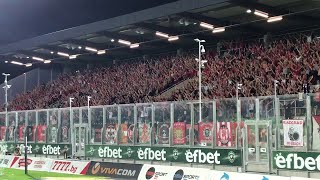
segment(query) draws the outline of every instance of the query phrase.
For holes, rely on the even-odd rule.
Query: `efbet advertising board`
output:
[[[320,171],[320,153],[318,152],[297,152],[277,151],[273,151],[273,167],[277,169],[299,170],[310,171]]]
[[[101,162],[91,161],[90,165],[87,171],[86,175],[101,176],[114,178],[125,179],[137,179],[140,173],[141,169],[143,165],[137,164],[114,163],[106,162]]]
[[[189,163],[210,164],[221,165],[238,166],[242,166],[241,150],[225,149],[196,148],[165,147],[158,147],[136,146],[127,146],[89,145],[85,145],[85,157],[100,158],[122,159],[139,160],[153,161],[172,162]]]
[[[65,151],[67,154],[71,154],[71,144],[47,144],[33,143],[29,143],[27,144],[28,148],[28,154],[48,155],[59,155],[63,156]],[[8,153],[14,154],[15,151],[17,147],[19,147],[22,154],[24,153],[25,145],[22,143],[7,143],[7,145],[3,147],[5,152],[10,152]]]

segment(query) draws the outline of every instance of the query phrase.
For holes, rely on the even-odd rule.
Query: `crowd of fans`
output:
[[[74,97],[73,106],[85,106],[87,103],[87,95],[91,96],[91,105],[121,104],[134,103],[157,101],[180,100],[193,100],[198,98],[198,92],[197,63],[195,60],[196,55],[191,53],[187,55],[161,57],[154,59],[146,59],[114,65],[110,67],[102,67],[95,69],[89,69],[68,74],[63,75],[53,82],[41,86],[28,93],[18,95],[9,105],[9,110],[16,110],[39,109],[51,107],[67,107],[69,104],[69,97]],[[202,82],[204,87],[203,93],[203,97],[211,99],[215,98],[234,97],[236,93],[236,83],[243,83],[242,88],[238,94],[245,97],[271,95],[274,93],[273,89],[274,80],[279,81],[278,94],[290,94],[299,92],[303,92],[304,84],[315,84],[319,82],[320,69],[320,40],[316,38],[307,40],[307,36],[301,35],[287,38],[276,39],[268,44],[261,42],[234,42],[222,43],[219,51],[213,51],[204,55],[208,62],[203,70]],[[174,88],[173,92],[167,97],[159,96],[162,92],[173,85],[186,80],[187,80],[181,88]]]

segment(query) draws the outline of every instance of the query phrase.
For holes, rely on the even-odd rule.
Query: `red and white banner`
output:
[[[175,122],[173,126],[173,143],[176,145],[185,145],[186,143],[186,123],[184,122]]]
[[[231,122],[217,122],[216,129],[216,145],[220,147],[231,147],[235,145],[233,138],[233,134],[235,134],[236,124],[237,123]]]
[[[5,138],[6,130],[6,126],[0,126],[0,140],[4,140]]]
[[[29,170],[42,171],[48,171],[53,161],[52,159],[40,157],[31,157],[27,159],[28,167]],[[25,157],[19,157],[15,156],[12,161],[10,165],[10,168],[19,169],[24,169],[26,164],[25,159]]]
[[[283,120],[282,123],[283,123],[284,139],[284,145],[287,146],[293,146],[291,147],[299,146],[303,146],[303,128],[304,120]]]
[[[51,172],[61,173],[70,174],[78,174],[85,175],[89,167],[90,163],[90,160],[89,162],[73,161],[59,160],[55,160],[51,162],[53,163],[52,164],[49,170]]]

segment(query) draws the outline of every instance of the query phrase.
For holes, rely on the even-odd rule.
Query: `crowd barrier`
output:
[[[263,174],[240,173],[236,172],[217,171],[203,168],[182,167],[176,166],[167,166],[148,164],[138,164],[116,163],[109,162],[87,161],[57,160],[49,158],[37,157],[29,157],[25,163],[25,157],[5,155],[0,158],[0,167],[19,169],[24,169],[26,164],[28,164],[28,169],[30,170],[52,172],[59,173],[72,174],[109,177],[116,179],[127,179],[150,180],[166,180],[170,179],[177,180],[237,180],[241,179],[246,180],[316,180],[318,179],[295,177],[287,177]]]

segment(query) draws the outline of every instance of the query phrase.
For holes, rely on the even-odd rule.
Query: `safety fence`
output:
[[[49,158],[39,157],[29,157],[25,162],[25,157],[13,156],[2,156],[0,159],[0,167],[19,169],[23,170],[27,164],[29,170],[51,172],[69,174],[110,177],[116,179],[130,179],[147,180],[151,179],[166,180],[170,179],[177,180],[217,180],[234,180],[245,179],[268,180],[317,180],[315,179],[296,177],[287,177],[264,174],[254,174],[233,172],[210,170],[211,169],[172,166],[167,166],[147,164],[139,164],[117,163],[108,162],[88,161],[57,160]]]
[[[219,170],[228,170],[233,167],[232,171],[255,172],[275,173],[279,175],[288,172],[299,172],[307,174],[311,177],[320,172],[320,98],[319,94],[296,94],[298,95],[258,97],[234,99],[224,99],[206,100],[201,103],[201,121],[199,117],[199,102],[195,101],[151,103],[86,107],[76,107],[57,109],[49,109],[0,113],[0,140],[4,140],[8,143],[4,151],[13,154],[18,148],[23,151],[25,136],[27,136],[29,153],[33,156],[49,157],[53,156],[59,158],[76,156],[86,159],[128,163],[160,163],[166,165],[200,166],[205,168]]]

